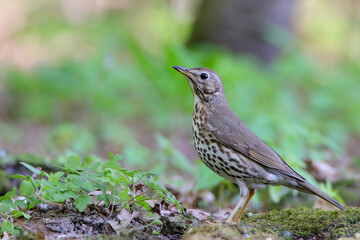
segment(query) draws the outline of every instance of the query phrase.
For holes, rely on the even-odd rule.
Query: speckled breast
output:
[[[236,184],[236,179],[239,178],[243,179],[248,177],[244,168],[244,162],[241,155],[235,153],[231,150],[219,143],[208,129],[206,125],[207,113],[204,107],[199,104],[195,104],[192,118],[192,122],[194,145],[196,151],[199,157],[206,166],[219,175]]]
[[[249,160],[244,156],[221,144],[213,135],[209,130],[209,126],[207,126],[207,118],[209,117],[205,108],[199,104],[195,104],[192,119],[194,146],[198,156],[204,164],[214,172],[228,180],[236,184],[238,178],[246,182],[249,187],[256,189],[263,188],[271,182],[273,182],[265,178],[264,169],[254,162]]]

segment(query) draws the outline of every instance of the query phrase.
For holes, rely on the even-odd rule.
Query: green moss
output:
[[[360,208],[349,208],[345,211],[335,210],[337,211],[327,211],[319,209],[311,209],[304,207],[296,209],[274,210],[270,212],[258,214],[248,217],[243,217],[241,224],[248,224],[255,228],[263,230],[271,230],[275,232],[280,236],[291,239],[294,238],[308,238],[315,237],[329,239],[335,239],[341,237],[352,237],[355,233],[360,232]]]
[[[281,239],[275,233],[270,230],[261,231],[250,226],[243,224],[204,224],[199,226],[192,228],[183,235],[183,240],[199,240],[220,239],[224,240],[241,239],[251,239],[255,240],[259,239],[274,239],[272,240]]]

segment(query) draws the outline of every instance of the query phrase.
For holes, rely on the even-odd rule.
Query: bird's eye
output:
[[[200,75],[201,79],[205,80],[208,79],[209,75],[207,73],[203,73]]]

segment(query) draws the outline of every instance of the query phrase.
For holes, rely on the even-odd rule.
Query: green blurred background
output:
[[[198,163],[192,146],[191,119],[193,101],[190,89],[184,77],[172,69],[173,64],[188,67],[204,66],[215,70],[222,78],[230,105],[242,120],[258,135],[279,152],[288,163],[311,182],[337,182],[344,179],[359,179],[360,163],[360,7],[359,1],[292,1],[282,10],[280,1],[269,7],[255,0],[247,14],[227,14],[230,18],[228,25],[220,25],[222,6],[234,1],[207,1],[173,0],[169,1],[123,0],[119,1],[103,0],[66,0],[42,1],[1,0],[0,6],[0,152],[4,166],[10,153],[25,158],[30,153],[44,157],[47,162],[61,163],[68,154],[76,153],[85,156],[93,155],[105,157],[111,152],[123,154],[125,166],[157,172],[169,183],[195,191],[212,188],[221,195],[224,187],[231,188],[232,195],[236,196],[236,190]],[[246,38],[247,31],[261,34],[246,43],[231,38],[231,26],[243,23],[247,30],[237,36]],[[278,203],[290,191],[280,188],[270,188],[270,198]],[[320,188],[340,200],[338,193],[330,184],[321,184]],[[258,10],[255,24],[249,20],[254,9]],[[253,205],[258,206],[268,193],[264,192]],[[347,204],[360,205],[359,201],[347,202],[347,198],[342,196]],[[224,45],[215,38],[219,36],[226,38]],[[265,15],[267,29],[263,28],[261,20]],[[283,16],[277,12],[270,14],[275,5]],[[273,15],[279,18],[272,23]],[[230,41],[232,46],[226,46],[226,41]]]

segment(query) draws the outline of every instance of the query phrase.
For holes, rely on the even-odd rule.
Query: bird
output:
[[[315,195],[327,201],[341,210],[345,210],[344,206],[311,184],[288,165],[280,156],[280,155],[250,130],[238,117],[229,106],[223,86],[222,80],[215,71],[204,67],[186,68],[178,66],[172,67],[186,77],[192,91],[194,100],[194,105],[192,117],[192,126],[194,146],[198,156],[203,163],[214,172],[231,182],[238,185],[240,192],[240,199],[236,206],[226,221],[228,223],[235,222],[239,222],[246,207],[254,195],[256,190],[264,188],[269,185],[280,185],[303,192]],[[241,206],[240,212],[236,218],[233,218]]]

